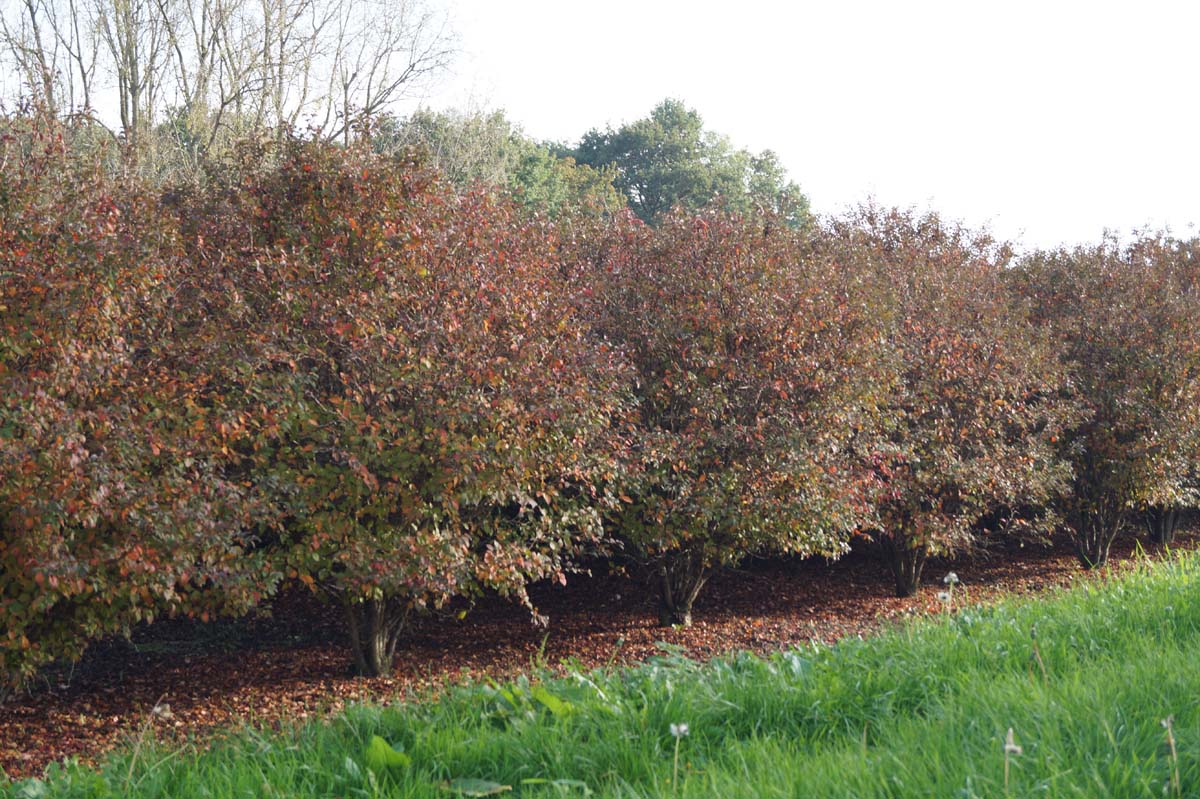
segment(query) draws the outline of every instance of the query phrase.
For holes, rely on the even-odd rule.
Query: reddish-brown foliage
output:
[[[1157,236],[1145,236],[1124,247],[1113,241],[1069,251],[1036,254],[1026,259],[1012,279],[1018,295],[1032,303],[1032,320],[1055,338],[1059,358],[1069,373],[1071,393],[1085,413],[1060,441],[1059,454],[1073,468],[1074,480],[1061,499],[1077,545],[1079,559],[1087,568],[1103,565],[1112,542],[1135,511],[1159,512],[1173,520],[1177,509],[1194,505],[1200,435],[1200,266],[1196,241],[1184,242]],[[1169,539],[1171,527],[1159,534]]]
[[[735,562],[751,553],[767,551],[834,554],[843,551],[861,510],[853,474],[842,454],[846,441],[864,426],[865,363],[874,335],[867,308],[851,274],[815,254],[804,236],[773,218],[738,218],[717,213],[679,214],[652,228],[631,217],[609,227],[587,253],[576,277],[588,291],[590,313],[598,332],[621,347],[634,364],[638,411],[633,440],[631,476],[622,512],[615,515],[616,532],[643,559],[652,560],[659,574],[663,624],[690,623],[690,607],[713,565]]]
[[[270,161],[258,156],[209,194],[217,199],[201,215],[186,202],[192,256],[210,282],[203,290],[203,339],[213,342],[204,367],[224,395],[243,408],[251,432],[241,443],[255,489],[277,510],[270,541],[278,567],[346,607],[359,668],[369,674],[386,673],[409,613],[489,588],[514,595],[531,608],[524,586],[529,579],[564,578],[573,557],[600,543],[601,514],[618,471],[621,439],[609,429],[623,415],[624,366],[610,346],[590,338],[575,309],[557,261],[554,229],[519,212],[513,204],[476,192],[456,196],[440,178],[409,161],[293,140]]]
[[[675,213],[651,228],[632,218],[563,212],[551,225],[535,212],[481,192],[458,192],[416,160],[282,136],[210,168],[202,182],[158,193],[106,165],[73,155],[53,128],[18,119],[5,123],[0,155],[0,694],[54,659],[76,659],[89,642],[162,615],[242,614],[289,584],[341,606],[359,671],[385,674],[411,616],[492,591],[515,598],[538,616],[526,584],[564,578],[577,562],[620,541],[628,555],[656,572],[662,623],[690,623],[692,604],[713,569],[761,552],[841,554],[858,531],[890,547],[898,591],[913,590],[925,559],[973,545],[985,520],[1053,521],[1054,495],[1074,528],[1081,561],[1097,566],[1131,513],[1143,512],[1164,537],[1196,493],[1200,411],[1197,243],[1158,237],[1032,257],[1012,271],[1008,249],[936,218],[870,209],[819,230],[795,231],[774,217]]]
[[[1068,476],[1052,445],[1072,413],[1072,405],[1057,394],[1062,378],[1051,351],[1009,303],[1002,276],[1010,254],[987,238],[927,216],[865,208],[853,219],[834,225],[825,243],[833,258],[871,283],[878,349],[869,374],[876,391],[876,426],[855,440],[855,451],[873,476],[868,527],[890,549],[898,594],[904,596],[916,589],[923,563],[930,554],[951,554],[972,544],[982,516],[1009,508],[1043,507]]]
[[[55,130],[9,127],[0,138],[0,579],[0,692],[52,658],[77,657],[88,641],[164,612],[239,610],[258,600],[261,590],[244,570],[256,563],[245,551],[248,510],[244,487],[223,478],[223,448],[230,429],[222,410],[205,401],[205,384],[175,370],[174,313],[188,270],[177,237],[155,202],[134,184],[119,184],[97,167],[72,161]]]

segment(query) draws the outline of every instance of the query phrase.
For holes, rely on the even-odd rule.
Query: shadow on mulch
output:
[[[551,618],[547,628],[533,626],[527,610],[497,598],[484,598],[461,620],[451,613],[428,617],[412,627],[390,678],[364,679],[351,676],[339,613],[303,591],[290,592],[275,602],[270,615],[206,623],[167,619],[137,630],[130,638],[96,644],[73,670],[50,673],[30,693],[0,706],[0,765],[11,778],[39,775],[47,763],[73,756],[90,763],[151,721],[149,711],[159,700],[170,704],[171,719],[153,718],[157,735],[171,737],[202,735],[242,722],[269,724],[329,714],[354,701],[399,699],[427,694],[448,682],[487,676],[504,680],[539,664],[558,664],[567,659],[584,667],[637,662],[659,652],[658,641],[680,646],[699,660],[732,650],[770,652],[816,640],[829,643],[845,636],[864,635],[909,616],[941,610],[935,597],[943,575],[953,567],[960,579],[959,594],[969,603],[1063,587],[1091,577],[1080,570],[1069,545],[1029,545],[948,561],[933,560],[926,566],[922,588],[915,597],[896,599],[888,566],[863,548],[839,560],[760,560],[714,575],[697,602],[691,629],[658,628],[654,594],[645,580],[615,574],[578,575],[565,586],[537,585],[530,592],[540,612]],[[1114,545],[1110,572],[1133,564],[1138,544],[1130,538]],[[1200,534],[1194,526],[1176,544],[1181,550],[1200,546]]]

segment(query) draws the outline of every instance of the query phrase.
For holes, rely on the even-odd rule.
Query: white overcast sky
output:
[[[929,208],[1031,247],[1096,239],[1104,229],[1169,226],[1176,234],[1190,235],[1200,218],[1200,93],[1200,2],[973,2],[842,2],[707,2],[523,0],[446,0],[459,41],[453,73],[424,97],[428,106],[500,108],[534,138],[574,141],[588,129],[642,118],[664,97],[679,98],[702,114],[708,128],[728,135],[736,146],[775,150],[819,212],[833,212],[870,197],[884,204]]]

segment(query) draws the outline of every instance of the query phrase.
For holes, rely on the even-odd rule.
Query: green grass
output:
[[[1165,797],[1200,795],[1200,561],[1190,556],[1143,567],[1114,581],[1082,587],[1049,599],[964,611],[950,619],[926,620],[868,640],[787,652],[765,660],[741,654],[700,666],[671,652],[634,669],[573,674],[541,683],[455,688],[440,700],[387,707],[357,707],[335,721],[276,732],[240,731],[210,748],[165,749],[150,744],[110,758],[99,771],[75,765],[53,767],[45,780],[0,788],[0,796],[127,797],[451,797],[451,780],[471,778],[513,787],[509,796],[730,797]],[[377,735],[409,757],[408,765],[371,765],[366,751]],[[1004,741],[1010,726],[1022,753],[1011,754],[1006,791]],[[678,766],[670,724],[687,723],[690,733],[678,740]],[[1162,720],[1172,717],[1178,757],[1173,757]]]

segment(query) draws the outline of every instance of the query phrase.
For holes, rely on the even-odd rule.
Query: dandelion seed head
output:
[[[1013,727],[1008,729],[1004,746],[1004,751],[1006,755],[1009,754],[1018,755],[1023,754],[1023,748],[1015,743]]]
[[[671,735],[677,739],[688,736],[689,731],[689,726],[685,723],[671,723],[669,727]]]

